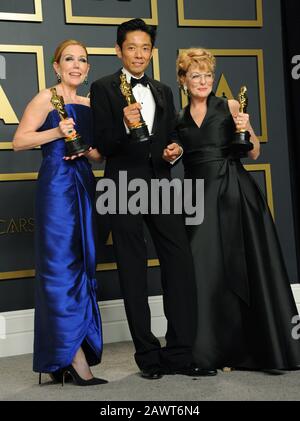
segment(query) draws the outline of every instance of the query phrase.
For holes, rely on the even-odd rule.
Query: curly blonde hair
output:
[[[191,65],[195,65],[199,67],[199,68],[203,68],[207,69],[214,74],[216,65],[216,60],[211,52],[203,48],[190,48],[184,50],[180,52],[177,58],[176,65],[177,78],[178,82],[182,87],[183,83],[183,78],[186,74]]]

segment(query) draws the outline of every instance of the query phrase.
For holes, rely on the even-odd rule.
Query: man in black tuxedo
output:
[[[177,214],[134,214],[118,212],[110,215],[114,247],[118,268],[121,287],[129,326],[136,350],[135,359],[143,377],[150,379],[158,379],[164,374],[209,375],[214,373],[193,366],[192,347],[195,333],[196,313],[195,288],[192,258],[182,216]],[[171,89],[165,85],[145,75],[144,72],[150,63],[156,34],[155,28],[147,25],[139,18],[122,23],[118,28],[116,50],[117,56],[122,60],[123,68],[116,73],[102,78],[94,82],[91,87],[91,104],[93,115],[95,141],[98,149],[106,158],[105,177],[113,180],[118,188],[120,171],[127,171],[128,181],[137,178],[145,180],[149,186],[152,179],[170,179],[171,164],[182,155],[182,148],[174,140],[175,111]],[[147,253],[143,230],[143,221],[147,224],[155,246],[160,263],[164,309],[168,324],[165,347],[161,347],[160,343],[151,331],[151,317],[148,303],[147,284]],[[133,142],[128,128],[140,120],[140,112],[145,120],[151,135],[150,140],[143,142]],[[120,76],[122,72],[126,75],[127,81],[131,84],[133,93],[138,103],[128,105],[120,89]]]

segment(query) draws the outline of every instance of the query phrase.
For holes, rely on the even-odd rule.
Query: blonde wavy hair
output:
[[[211,52],[203,48],[190,48],[184,50],[180,52],[177,58],[176,65],[177,79],[180,86],[183,86],[183,79],[191,66],[194,65],[198,66],[201,69],[206,69],[214,75],[216,64],[216,60]]]

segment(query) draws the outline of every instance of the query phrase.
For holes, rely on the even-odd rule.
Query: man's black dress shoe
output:
[[[190,367],[182,370],[184,371],[183,372],[178,374],[181,374],[191,376],[213,376],[217,375],[217,370],[215,369],[205,369],[197,367]]]
[[[149,368],[151,369],[147,369],[141,370],[141,377],[146,379],[153,380],[162,378],[163,374],[160,368]]]
[[[191,366],[191,367],[178,368],[174,369],[167,370],[165,374],[177,374],[191,376],[195,377],[200,376],[213,376],[217,375],[217,370],[215,369],[205,369]]]

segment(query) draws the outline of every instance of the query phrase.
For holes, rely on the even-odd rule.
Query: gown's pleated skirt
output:
[[[100,363],[102,348],[102,336],[100,315],[96,297],[96,284],[95,273],[96,259],[95,246],[94,203],[95,181],[90,165],[85,157],[70,161],[64,161],[64,139],[49,143],[44,152],[44,157],[38,179],[36,202],[36,285],[34,353],[33,370],[40,372],[51,372],[70,365],[77,350],[83,346],[89,365]]]
[[[208,162],[187,174],[188,178],[203,178],[205,182],[205,216],[203,224],[193,227],[187,227],[192,249],[196,273],[198,306],[197,334],[194,349],[194,356],[198,366],[205,368],[228,366],[255,369],[291,369],[300,366],[300,340],[292,336],[297,310],[284,264],[280,247],[272,217],[260,189],[238,160],[225,159],[224,161]]]
[[[187,227],[193,255],[196,278],[198,307],[197,326],[197,334],[194,349],[194,357],[198,366],[204,368],[218,368],[226,366],[255,369],[292,369],[300,366],[300,341],[295,334],[295,321],[298,314],[272,217],[265,199],[251,175],[244,169],[239,159],[231,153],[230,145],[235,131],[235,125],[226,100],[216,97],[212,92],[207,101],[207,113],[199,128],[191,116],[189,105],[180,113],[177,129],[184,149],[183,161],[185,169],[185,179],[204,179],[204,220],[202,224]],[[192,197],[196,198],[195,183]]]

